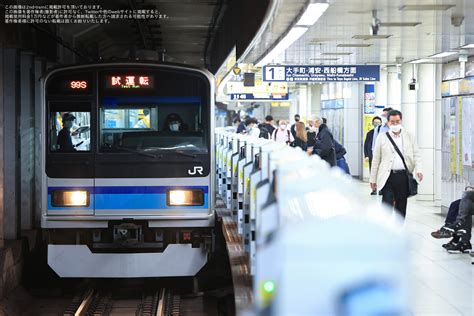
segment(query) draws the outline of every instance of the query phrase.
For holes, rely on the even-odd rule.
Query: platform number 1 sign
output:
[[[285,71],[285,67],[283,66],[265,66],[264,69],[264,81],[284,81],[286,80]]]

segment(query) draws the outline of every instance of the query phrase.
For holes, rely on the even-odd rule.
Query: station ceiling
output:
[[[403,58],[403,62],[424,58],[441,52],[454,50],[465,44],[474,43],[474,0],[468,0],[329,0],[329,7],[322,17],[298,40],[279,56],[277,62],[291,64],[397,64],[397,58]],[[375,14],[381,23],[377,35],[391,35],[387,38],[375,38],[359,39],[354,37],[365,35],[370,35],[370,26],[372,22],[373,10],[377,10]],[[441,59],[434,59],[433,62],[445,62],[458,57],[456,55]],[[250,62],[254,61],[263,54],[256,48]],[[287,20],[282,18],[281,25],[288,25]],[[354,44],[360,47],[346,47]],[[296,1],[296,5],[301,6],[300,1]],[[460,26],[455,25],[462,19]],[[277,19],[273,24],[280,24]],[[285,0],[279,2],[284,4]]]

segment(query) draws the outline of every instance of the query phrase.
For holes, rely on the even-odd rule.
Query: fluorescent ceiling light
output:
[[[392,36],[393,35],[387,34],[385,35],[355,35],[351,38],[356,39],[368,40],[371,39],[386,39]]]
[[[261,67],[269,63],[277,57],[303,35],[308,29],[307,27],[293,27],[278,43],[278,44],[273,47],[268,54],[265,55],[256,65],[257,67]]]
[[[421,24],[421,22],[382,22],[378,25],[380,25],[380,27],[414,27]]]
[[[460,47],[462,49],[474,49],[474,44],[469,44],[465,45]]]
[[[353,53],[351,52],[324,52],[326,53],[321,53],[321,55],[327,55],[342,56],[350,55]]]
[[[329,4],[327,3],[310,3],[307,7],[305,11],[300,18],[296,24],[298,26],[309,26],[314,25],[321,16],[322,16],[329,6]]]
[[[420,63],[432,63],[433,61],[432,59],[422,58],[423,59],[418,59],[410,61],[409,63],[417,64]]]
[[[455,7],[455,5],[403,5],[398,9],[401,11],[444,11],[449,9]]]
[[[447,52],[443,52],[429,56],[429,58],[442,58],[450,56],[456,54],[458,54],[458,52],[449,51]]]
[[[340,59],[341,58],[310,58],[310,61],[336,61]]]
[[[369,47],[373,45],[374,44],[362,44],[356,43],[354,44],[338,44],[337,47],[355,48],[365,47]]]

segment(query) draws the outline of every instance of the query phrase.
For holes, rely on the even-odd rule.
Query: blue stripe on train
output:
[[[208,186],[162,186],[134,187],[130,186],[126,187],[98,187],[76,186],[74,187],[48,187],[48,209],[53,210],[89,210],[95,208],[96,210],[105,209],[177,209],[205,209],[209,207],[208,196]],[[51,195],[53,190],[87,190],[90,192],[91,206],[82,208],[78,207],[71,208],[67,207],[53,207],[51,203]],[[167,191],[174,188],[179,189],[200,189],[204,191],[204,205],[200,206],[168,206],[166,202]]]
[[[208,194],[205,194],[204,199],[204,205],[200,206],[168,206],[166,202],[166,194],[95,194],[95,210],[106,209],[177,209],[175,208],[184,209],[182,208],[191,209],[203,209],[208,208]]]

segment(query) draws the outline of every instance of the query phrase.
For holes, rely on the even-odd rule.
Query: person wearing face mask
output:
[[[374,128],[374,132],[373,137],[371,149],[374,151],[375,147],[376,140],[378,136],[385,133],[389,131],[389,128],[387,124],[387,116],[389,112],[393,110],[391,107],[387,107],[389,108],[384,108],[381,115],[381,124],[376,128]]]
[[[370,178],[370,184],[373,191],[380,189],[382,194],[382,202],[391,207],[395,207],[396,211],[405,219],[408,194],[408,176],[407,171],[414,175],[418,182],[422,182],[423,176],[421,169],[421,161],[418,147],[415,138],[402,127],[402,112],[395,110],[391,110],[387,116],[388,125],[390,131],[379,135],[376,141],[375,149],[373,153],[372,168]],[[398,147],[400,154],[396,151]]]
[[[280,142],[284,143],[288,145],[292,144],[294,142],[294,138],[290,131],[288,127],[287,121],[283,120],[280,120],[277,128],[273,131],[272,135],[272,139],[278,142]]]
[[[370,173],[372,162],[373,155],[372,152],[372,146],[374,134],[374,130],[379,128],[378,127],[382,125],[382,120],[380,117],[376,116],[372,119],[372,123],[373,129],[367,132],[364,144],[364,156],[367,161],[368,159],[369,165],[369,173]],[[370,195],[376,195],[376,191],[372,191]]]
[[[258,122],[257,119],[249,117],[245,121],[246,134],[250,136],[255,138],[259,138],[260,133],[260,129],[257,126]]]
[[[179,115],[175,113],[171,113],[166,117],[163,131],[176,132],[182,132],[187,130],[187,125],[183,123],[182,119]]]
[[[62,117],[62,122],[63,128],[59,131],[57,139],[57,144],[60,152],[72,152],[76,151],[75,147],[72,142],[71,133],[70,131],[73,125],[74,120],[76,119],[75,116],[70,113],[65,113]]]

